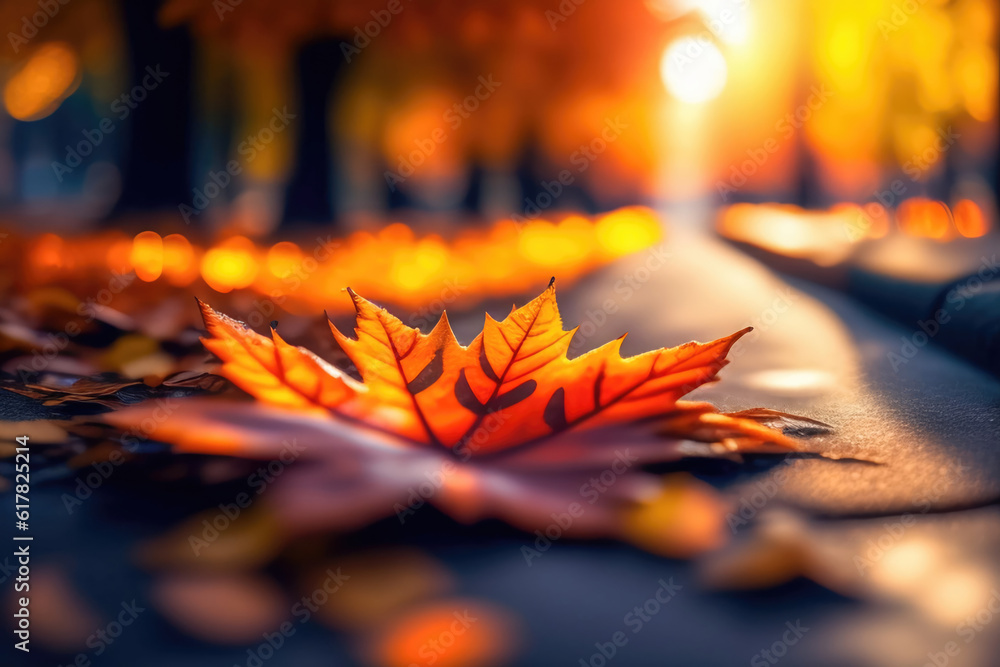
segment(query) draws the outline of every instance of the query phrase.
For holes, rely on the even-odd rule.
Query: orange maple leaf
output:
[[[731,347],[749,328],[709,343],[689,343],[622,359],[620,338],[571,360],[567,354],[574,330],[564,331],[552,283],[541,295],[498,322],[487,315],[483,332],[466,347],[457,342],[445,314],[427,335],[351,292],[358,313],[354,339],[332,327],[334,337],[361,374],[359,381],[303,348],[288,344],[275,330],[268,338],[200,302],[208,333],[203,344],[222,360],[221,374],[259,400],[255,403],[192,399],[169,408],[137,406],[103,416],[106,421],[189,451],[292,461],[301,454],[312,461],[289,472],[268,499],[287,535],[327,528],[353,529],[395,513],[401,522],[427,501],[464,523],[495,516],[527,531],[542,529],[581,537],[616,536],[666,555],[689,555],[718,545],[725,535],[724,508],[712,488],[694,479],[663,478],[643,468],[692,456],[729,456],[740,452],[784,453],[799,446],[778,429],[823,427],[818,422],[764,409],[724,414],[708,403],[680,400],[690,390],[715,380]]]
[[[747,328],[709,343],[692,342],[624,358],[619,353],[624,336],[571,360],[566,354],[576,329],[564,330],[558,309],[553,281],[541,295],[498,322],[487,314],[483,332],[467,346],[458,344],[445,313],[427,335],[349,290],[357,311],[356,338],[348,337],[331,324],[333,336],[361,374],[361,383],[303,348],[288,344],[274,330],[270,340],[199,301],[210,338],[202,339],[206,347],[222,360],[221,373],[242,389],[266,403],[303,412],[324,413],[403,438],[413,445],[441,447],[473,455],[486,455],[537,444],[563,432],[659,419],[672,434],[724,427],[732,431],[727,437],[741,437],[796,449],[795,441],[754,421],[718,414],[707,404],[678,401],[684,394],[715,379],[732,345],[752,328]]]

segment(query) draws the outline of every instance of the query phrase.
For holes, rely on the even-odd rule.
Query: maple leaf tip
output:
[[[747,334],[754,330],[753,326],[748,326],[732,334],[724,339],[719,340],[726,340],[725,349],[725,353],[728,354],[728,352],[734,344]]]
[[[367,300],[357,294],[353,289],[348,286],[345,289],[348,293],[351,298],[354,305],[357,314],[361,314],[361,303]]]
[[[219,321],[219,314],[208,304],[195,296],[195,300],[198,306],[204,323],[207,329],[210,329],[212,321]]]

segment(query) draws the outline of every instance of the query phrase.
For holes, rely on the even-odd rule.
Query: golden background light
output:
[[[71,46],[60,42],[52,42],[41,46],[35,52],[7,81],[3,92],[4,104],[8,112],[13,118],[24,121],[38,120],[51,114],[63,100],[75,91],[79,84],[79,61]]]
[[[680,101],[692,104],[704,103],[717,97],[725,87],[728,69],[724,56],[714,44],[705,39],[686,36],[678,39],[670,44],[664,52],[660,65],[661,77],[669,92]]]
[[[202,264],[202,275],[206,283],[215,290],[224,293],[236,289],[244,288],[252,284],[258,272],[257,249],[250,240],[242,236],[233,236],[206,252]]]
[[[273,299],[288,313],[315,314],[325,309],[335,312],[353,311],[354,305],[344,290],[347,285],[375,300],[417,309],[443,300],[444,305],[467,304],[484,298],[517,295],[544,285],[556,275],[562,287],[619,258],[651,248],[665,241],[664,219],[651,208],[632,206],[590,216],[559,213],[519,224],[506,217],[488,226],[468,228],[447,236],[417,231],[400,221],[386,221],[382,228],[345,235],[265,241],[235,235],[214,241],[174,233],[162,235],[149,229],[131,236],[117,230],[65,238],[52,233],[35,236],[10,235],[0,247],[11,260],[2,264],[32,286],[58,283],[70,290],[88,290],[88,279],[104,287],[112,277],[135,272],[137,289],[144,290],[138,300],[160,299],[184,289],[207,298],[206,288],[222,294],[239,290]]]
[[[159,234],[153,231],[145,231],[140,233],[135,237],[130,258],[130,263],[139,279],[146,282],[151,282],[156,280],[161,276],[164,262],[164,250],[163,241]]]
[[[172,285],[179,286],[187,286],[199,276],[198,266],[195,260],[195,251],[192,245],[183,235],[174,233],[166,236],[162,241],[163,261],[163,274]]]

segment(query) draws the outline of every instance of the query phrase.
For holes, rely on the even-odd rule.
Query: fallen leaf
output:
[[[880,604],[906,605],[930,624],[952,629],[990,604],[996,590],[996,567],[989,548],[971,550],[952,539],[955,528],[953,520],[945,515],[881,515],[854,521],[817,521],[806,512],[792,508],[766,508],[740,538],[699,560],[695,570],[701,586],[713,590],[741,591],[770,589],[796,579],[807,579],[841,595]],[[969,513],[963,520],[984,525],[992,520],[988,512],[980,517]]]
[[[169,376],[154,387],[140,380],[124,380],[117,377],[77,377],[51,372],[37,375],[24,382],[13,379],[0,378],[0,387],[40,401],[47,406],[59,405],[70,401],[91,402],[110,407],[130,404],[153,398],[175,398],[202,393],[216,393],[226,385],[225,379],[212,374],[183,371]]]
[[[351,291],[357,311],[356,338],[349,338],[331,325],[333,334],[361,375],[360,383],[303,348],[288,345],[274,330],[270,340],[201,303],[209,334],[204,345],[223,360],[222,374],[253,396],[274,405],[333,416],[396,435],[415,445],[434,446],[479,455],[526,446],[565,432],[667,417],[675,424],[691,415],[693,427],[728,428],[754,442],[778,444],[794,450],[798,446],[779,432],[759,425],[755,421],[719,415],[703,404],[678,403],[680,397],[715,378],[732,346],[750,327],[709,343],[689,343],[622,359],[619,352],[624,336],[571,360],[566,355],[575,330],[564,331],[552,283],[541,295],[499,322],[487,315],[483,332],[466,348],[456,341],[445,313],[428,335],[404,324],[397,318]]]
[[[659,553],[686,555],[718,546],[722,512],[709,490],[644,472],[642,466],[679,460],[698,443],[698,456],[732,456],[741,452],[783,453],[800,448],[797,442],[768,424],[797,429],[805,420],[766,410],[739,415],[721,413],[708,403],[679,400],[688,392],[715,379],[731,347],[749,328],[709,343],[691,343],[624,358],[619,353],[622,338],[575,358],[566,357],[573,331],[563,329],[552,284],[538,297],[499,322],[487,316],[483,332],[466,347],[457,343],[445,314],[427,335],[352,292],[357,312],[356,339],[333,329],[333,334],[361,376],[359,381],[305,349],[289,344],[274,330],[269,338],[201,303],[209,335],[203,343],[222,360],[221,374],[259,400],[258,404],[213,400],[178,401],[168,416],[144,405],[104,415],[100,418],[124,430],[142,424],[145,437],[171,443],[184,451],[223,454],[280,461],[280,477],[263,501],[279,518],[284,539],[324,528],[355,529],[394,513],[403,524],[427,502],[465,523],[496,516],[527,532],[543,529],[558,536],[623,538]],[[613,481],[589,488],[594,479]],[[301,456],[310,465],[292,466]]]
[[[802,518],[783,512],[769,512],[764,514],[757,528],[751,535],[700,561],[698,572],[701,584],[713,590],[749,590],[764,589],[780,585],[800,577],[807,577],[815,571],[821,574],[827,569],[814,567],[816,560],[813,547],[808,538],[808,526]]]
[[[211,523],[219,520],[218,508],[197,514],[166,533],[155,537],[136,548],[136,560],[142,566],[151,569],[189,570],[233,572],[254,570],[273,559],[284,545],[284,539],[276,518],[264,508],[249,507],[236,520],[223,522],[221,531]]]
[[[307,584],[302,586],[304,592],[316,591],[332,571],[342,568],[344,573],[350,575],[349,583],[335,593],[317,612],[320,619],[339,630],[348,629],[355,631],[373,629],[404,611],[455,587],[452,578],[443,565],[426,553],[413,549],[382,549],[365,551],[338,559],[336,563],[312,573]]]
[[[624,538],[649,551],[671,557],[684,558],[717,548],[725,541],[726,526],[724,517],[727,507],[713,487],[686,474],[676,474],[669,477],[655,496],[623,513],[622,533]]]
[[[162,576],[155,580],[150,595],[153,604],[162,615],[187,634],[212,643],[241,645],[259,641],[262,635],[276,630],[288,618],[290,605],[279,586],[266,576],[241,573],[176,573]]]

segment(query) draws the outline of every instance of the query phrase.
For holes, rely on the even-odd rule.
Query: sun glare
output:
[[[691,104],[700,104],[716,98],[722,91],[726,84],[728,69],[724,56],[714,44],[707,40],[687,36],[678,39],[670,44],[663,54],[660,65],[661,77],[669,92],[680,101]]]

